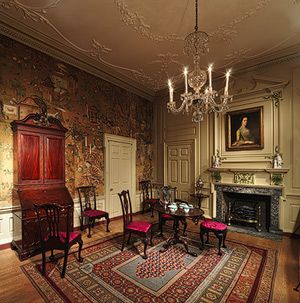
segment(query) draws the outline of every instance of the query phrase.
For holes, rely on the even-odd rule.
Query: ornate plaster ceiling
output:
[[[176,81],[182,81],[181,68],[186,65],[192,66],[192,60],[183,54],[183,38],[195,29],[195,0],[87,0],[83,1],[65,0],[0,0],[0,31],[38,49],[123,86],[128,86],[150,99],[159,91],[167,86],[167,78],[171,77]],[[232,67],[233,71],[249,65],[264,62],[277,54],[294,50],[300,40],[300,0],[199,0],[199,28],[210,35],[209,53],[201,59],[204,68],[210,63],[214,64],[214,77],[220,77],[227,68]]]

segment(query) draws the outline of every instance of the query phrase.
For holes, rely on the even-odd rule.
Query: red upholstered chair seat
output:
[[[227,229],[227,225],[223,223],[214,221],[212,220],[205,220],[205,221],[201,223],[201,227],[203,227],[207,229],[219,231],[223,231]]]
[[[152,224],[148,222],[144,221],[131,221],[126,227],[126,229],[131,230],[138,231],[142,232],[147,233],[150,228],[151,228]]]
[[[173,220],[173,217],[171,215],[167,214],[162,214],[161,217],[162,218],[166,220]]]
[[[93,218],[97,218],[97,217],[106,215],[109,213],[99,210],[87,210],[82,213],[87,217]]]
[[[80,232],[70,232],[69,241],[70,242],[71,242],[82,234],[78,233]],[[62,243],[64,243],[66,239],[66,232],[59,232],[59,238]]]

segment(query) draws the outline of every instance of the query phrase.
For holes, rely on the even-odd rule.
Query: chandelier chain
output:
[[[196,0],[195,4],[195,8],[196,14],[195,12],[196,17],[195,30],[197,33],[198,29],[198,0]]]

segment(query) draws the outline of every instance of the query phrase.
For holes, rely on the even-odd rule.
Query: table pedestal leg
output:
[[[167,240],[167,242],[160,251],[160,252],[164,252],[172,245],[174,245],[178,243],[181,244],[183,244],[187,253],[195,257],[197,256],[197,254],[189,251],[187,241],[183,239],[180,238],[179,233],[179,219],[175,217],[174,218],[175,222],[174,223],[174,233],[172,237]]]

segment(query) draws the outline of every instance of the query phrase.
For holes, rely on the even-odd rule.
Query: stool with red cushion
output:
[[[80,220],[81,228],[82,232],[84,230],[84,226],[83,222],[84,218],[87,219],[88,228],[89,230],[88,236],[90,239],[91,235],[91,228],[93,228],[95,224],[96,219],[106,218],[106,231],[109,232],[109,228],[108,228],[110,220],[109,219],[109,214],[106,212],[101,210],[97,210],[96,207],[96,193],[95,186],[83,186],[77,188],[80,203],[81,211],[81,215]],[[92,205],[92,201],[93,203],[93,208]]]
[[[201,245],[200,249],[204,249],[204,238],[203,236],[206,232],[207,236],[207,239],[206,244],[209,244],[209,232],[211,232],[215,234],[219,241],[218,246],[219,249],[218,254],[221,255],[221,245],[223,242],[223,248],[226,248],[225,242],[227,233],[227,225],[223,223],[211,220],[204,220],[200,225],[200,233]]]

